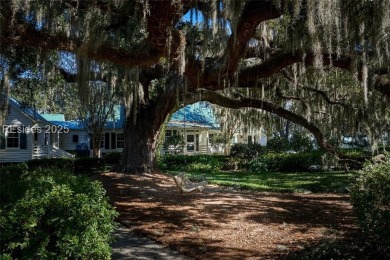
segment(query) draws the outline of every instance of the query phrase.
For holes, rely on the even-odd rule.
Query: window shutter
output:
[[[72,139],[73,137],[73,142],[76,143],[78,143],[79,139],[79,136],[77,135],[73,135]]]
[[[116,149],[116,133],[111,133],[111,149]]]
[[[105,141],[105,149],[108,149],[106,150],[110,149],[110,133],[105,133],[105,139],[104,137]]]
[[[27,149],[27,134],[25,133],[25,129],[24,127],[22,133],[20,133],[20,149]]]

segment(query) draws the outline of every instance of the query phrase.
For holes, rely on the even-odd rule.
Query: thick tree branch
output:
[[[173,29],[174,25],[180,18],[180,14],[181,4],[167,4],[163,1],[150,1],[150,13],[147,18],[149,36],[144,44],[140,45],[139,48],[132,51],[121,47],[115,47],[106,43],[96,48],[88,48],[84,43],[77,39],[73,39],[61,33],[55,34],[48,33],[43,30],[38,30],[32,26],[21,21],[12,24],[7,21],[7,25],[3,28],[0,37],[1,44],[5,46],[24,46],[47,50],[58,50],[76,53],[83,55],[95,60],[112,62],[112,63],[127,67],[146,67],[158,63],[161,57],[171,55],[175,59],[181,51],[183,44],[183,37],[177,30]]]
[[[288,100],[301,100],[301,98],[297,96],[288,96],[284,95],[279,87],[278,87],[274,90],[276,91],[276,95],[280,98]]]
[[[200,64],[193,58],[189,58],[186,68],[186,76],[190,79],[191,86],[194,90],[198,85],[217,88],[218,85],[221,86],[220,82],[215,82],[215,79],[230,77],[234,74],[242,57],[243,57],[247,48],[248,41],[252,38],[259,24],[264,21],[277,18],[281,16],[281,12],[277,10],[273,2],[269,0],[259,1],[254,0],[252,1],[247,1],[238,23],[236,32],[232,34],[228,42],[224,55],[206,68],[203,74]],[[199,75],[203,75],[200,78]]]
[[[342,106],[347,109],[348,109],[348,106],[345,104],[341,102],[337,101],[332,101],[328,96],[326,92],[315,88],[309,87],[305,87],[300,84],[299,83],[300,88],[313,92],[322,96],[327,103],[331,105],[338,105]],[[283,70],[283,74],[286,79],[291,82],[294,82],[294,80],[289,76],[285,70]],[[277,90],[278,92],[278,89]]]
[[[44,32],[38,31],[30,25],[20,24],[12,27],[12,33],[3,34],[0,38],[1,44],[7,46],[23,46],[36,48],[46,50],[58,50],[85,55],[94,60],[109,61],[113,63],[127,67],[145,66],[149,66],[158,62],[163,53],[156,50],[151,50],[147,52],[142,50],[129,51],[124,49],[111,47],[113,46],[103,45],[95,49],[83,48],[84,47],[82,42],[74,39],[71,39],[65,35],[61,34],[52,35]]]
[[[314,124],[303,117],[270,102],[261,100],[247,98],[234,100],[217,93],[216,92],[203,89],[199,89],[198,91],[200,95],[198,98],[192,96],[192,101],[200,101],[200,97],[202,101],[208,101],[211,103],[228,108],[237,109],[245,107],[257,108],[271,113],[288,120],[292,122],[302,126],[312,133],[315,137],[320,147],[330,152],[334,152],[334,148],[326,139],[319,128]],[[191,97],[188,98],[191,100]]]
[[[283,53],[274,56],[258,65],[243,69],[238,73],[239,83],[238,87],[243,88],[251,88],[256,87],[256,83],[259,79],[266,78],[281,72],[285,68],[297,63],[304,62],[306,66],[312,66],[314,63],[315,55],[311,53],[304,54],[295,52],[296,53]],[[324,53],[323,56],[323,65],[328,66],[330,65],[344,70],[353,71],[353,59],[346,56],[338,57],[332,54]],[[374,88],[386,96],[390,98],[390,81],[386,76],[387,69],[376,69],[373,73],[379,73],[374,75]],[[220,90],[226,87],[225,85],[220,83],[220,77],[216,76],[215,78],[205,82],[205,87],[210,90]],[[359,80],[363,79],[359,73]]]
[[[326,92],[315,88],[309,87],[303,87],[303,89],[313,92],[322,96],[325,101],[329,104],[334,105],[339,105],[347,109],[348,109],[348,106],[345,104],[341,102],[337,101],[332,101],[328,96]]]

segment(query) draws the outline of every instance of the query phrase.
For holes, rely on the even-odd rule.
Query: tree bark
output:
[[[177,107],[175,91],[172,89],[167,89],[163,95],[159,96],[158,100],[144,105],[141,105],[136,113],[129,112],[126,118],[126,122],[124,130],[125,141],[121,159],[116,168],[117,171],[128,173],[148,173],[153,172],[156,168],[156,157],[158,142],[161,130],[164,123],[168,117]]]

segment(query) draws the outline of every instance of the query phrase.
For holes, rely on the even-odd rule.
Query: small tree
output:
[[[84,127],[88,132],[92,134],[92,142],[93,157],[99,157],[99,153],[100,145],[102,138],[104,128],[110,116],[114,115],[114,108],[117,103],[116,93],[106,84],[102,82],[94,82],[90,84],[90,90],[88,99],[84,105],[80,106],[79,111],[79,115],[82,120]]]

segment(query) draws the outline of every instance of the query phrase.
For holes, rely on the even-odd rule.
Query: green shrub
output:
[[[74,159],[68,158],[48,158],[46,159],[36,159],[27,161],[27,164],[30,170],[33,170],[39,168],[50,168],[57,169],[72,170],[74,166]]]
[[[373,245],[377,245],[390,253],[390,164],[389,160],[386,164],[372,165],[367,165],[360,173],[358,177],[351,187],[351,199],[354,211],[358,219],[359,224],[367,238]]]
[[[252,160],[251,160],[248,165],[248,171],[251,172],[260,173],[264,172],[268,172],[267,164],[265,162],[262,158],[256,158]]]
[[[201,171],[201,169],[209,171],[213,170],[215,171],[220,170],[222,166],[226,160],[226,156],[218,155],[164,155],[159,160],[159,167],[164,170],[185,171],[190,171],[192,170],[197,171]]]
[[[274,152],[284,152],[289,150],[290,148],[289,141],[287,138],[278,136],[273,136],[275,137],[271,137],[267,142],[267,146],[266,144],[267,150]]]
[[[208,163],[206,164],[198,162],[193,162],[186,166],[185,169],[186,171],[195,172],[212,172],[214,170],[213,165]]]
[[[7,166],[1,168],[0,175],[0,198],[1,204],[6,204],[12,202],[10,201],[15,201],[20,198],[25,194],[22,192],[26,190],[26,183],[24,180],[26,174],[28,174],[28,167],[26,163],[21,163]]]
[[[121,156],[122,153],[120,152],[112,152],[108,154],[104,157],[104,159],[105,163],[111,165],[115,165],[119,163]]]
[[[77,173],[83,173],[94,174],[104,170],[104,159],[98,158],[81,157],[81,158],[76,159],[74,163],[74,172]]]
[[[259,144],[241,144],[237,143],[232,145],[230,152],[230,156],[233,157],[241,159],[250,160],[258,156],[264,152],[264,148]]]
[[[268,153],[263,155],[255,160],[252,164],[259,165],[265,165],[261,167],[263,167],[269,171],[292,172],[293,171],[299,172],[300,171],[307,171],[310,165],[321,165],[321,152],[317,151],[312,152],[296,153]],[[256,167],[254,166],[251,168],[253,169]]]
[[[234,144],[231,148],[229,161],[224,165],[224,168],[227,169],[234,167],[234,170],[239,169],[248,169],[250,161],[259,156],[265,152],[265,148],[263,147],[259,144]]]
[[[85,173],[94,174],[104,170],[105,162],[106,161],[110,162],[112,165],[114,161],[119,160],[120,153],[115,153],[112,155],[107,155],[105,159],[99,158],[82,157],[74,159],[68,158],[52,158],[35,160],[31,160],[27,161],[28,169],[33,170],[40,168],[49,169],[62,169],[68,171],[72,171],[76,173]]]
[[[313,150],[313,143],[312,141],[305,131],[294,131],[289,141],[289,148],[297,152],[308,152]]]
[[[6,202],[1,197],[0,220],[2,230],[0,238],[1,252],[3,256],[9,255],[14,259],[109,259],[111,252],[110,244],[112,235],[115,228],[114,219],[117,215],[105,196],[105,192],[100,183],[96,181],[92,182],[86,178],[76,176],[71,173],[62,170],[46,169],[39,169],[27,174],[23,174],[18,177],[21,182],[25,183],[24,187],[16,186],[7,192],[24,194],[19,198],[10,195]],[[16,185],[15,181],[6,185]]]

